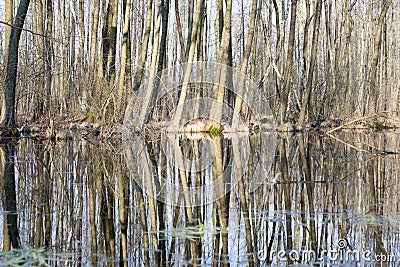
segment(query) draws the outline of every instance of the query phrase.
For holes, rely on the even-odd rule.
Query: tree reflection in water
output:
[[[173,137],[139,138],[124,142],[99,142],[82,139],[52,143],[24,139],[15,144],[2,144],[2,160],[1,199],[3,224],[0,231],[2,251],[21,244],[33,247],[44,247],[62,261],[68,260],[73,266],[103,264],[128,266],[203,265],[207,264],[224,266],[246,264],[252,266],[291,263],[278,258],[276,250],[316,251],[316,256],[324,256],[323,250],[335,249],[340,238],[346,241],[346,250],[371,251],[388,255],[399,253],[399,234],[398,199],[399,159],[397,155],[381,151],[397,151],[399,136],[388,133],[355,134],[341,133],[335,138],[314,135],[280,136],[273,134],[260,134],[248,136],[214,137],[179,137],[178,142]],[[207,141],[214,147],[214,152],[208,150]],[[306,263],[307,258],[301,257],[297,260]],[[350,258],[348,265],[354,265]]]
[[[2,204],[4,213],[3,218],[3,231],[4,229],[3,238],[3,251],[8,251],[12,248],[21,248],[21,241],[18,228],[17,215],[17,197],[16,192],[15,161],[14,156],[15,148],[15,144],[12,142],[1,145],[1,161],[3,172],[3,178],[1,182],[2,186]]]

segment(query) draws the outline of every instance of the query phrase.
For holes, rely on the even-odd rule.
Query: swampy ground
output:
[[[284,135],[273,132],[248,135],[173,135],[133,136],[129,138],[99,139],[78,134],[64,140],[34,139],[27,138],[3,140],[0,171],[1,204],[0,211],[0,265],[53,266],[263,266],[297,264],[310,265],[353,266],[357,264],[373,266],[398,266],[400,259],[399,170],[400,134],[395,131],[368,131],[356,132],[336,131],[330,135],[314,133],[290,134]]]

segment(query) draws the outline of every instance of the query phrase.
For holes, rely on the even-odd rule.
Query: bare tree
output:
[[[290,90],[290,85],[293,67],[293,56],[295,47],[295,34],[296,22],[297,4],[297,0],[291,0],[291,9],[290,28],[288,46],[287,53],[287,57],[285,65],[284,80],[284,86],[282,96],[281,110],[281,114],[280,118],[282,123],[284,123],[286,119],[286,112],[288,103],[288,99]]]
[[[31,0],[22,0],[19,5],[18,9],[13,25],[10,36],[8,51],[7,69],[6,80],[4,90],[5,100],[5,104],[6,108],[4,125],[9,128],[15,127],[16,123],[16,111],[15,107],[16,85],[18,65],[19,43],[22,31],[29,6]]]
[[[298,122],[300,128],[304,123],[307,110],[311,94],[312,86],[313,86],[314,72],[317,56],[318,43],[319,35],[320,20],[322,4],[322,0],[317,0],[315,11],[314,20],[313,38],[310,59],[310,63],[308,71],[307,83],[306,90],[304,95]]]
[[[383,25],[386,17],[387,12],[389,8],[392,3],[392,0],[384,0],[382,10],[379,17],[377,28],[374,38],[374,47],[370,65],[370,71],[369,92],[371,99],[369,105],[369,110],[372,114],[377,112],[378,105],[377,100],[378,102],[378,96],[380,88],[376,83],[377,67],[380,53],[382,36]]]
[[[240,70],[242,74],[242,77],[246,77],[249,63],[249,59],[253,45],[253,40],[255,29],[255,24],[258,9],[257,4],[258,0],[252,0],[251,5],[250,21],[249,26],[248,35],[245,48]],[[245,81],[241,78],[240,83],[238,89],[237,96],[235,101],[234,112],[235,114],[239,114],[241,109],[242,103],[242,97],[244,93]],[[239,124],[236,122],[231,123],[235,126]],[[237,116],[232,117],[237,119]],[[255,51],[252,52],[255,53]],[[244,35],[244,30],[243,33]]]

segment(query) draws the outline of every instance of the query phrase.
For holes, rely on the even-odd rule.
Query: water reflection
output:
[[[3,227],[4,231],[3,238],[3,250],[9,251],[12,248],[21,248],[21,242],[18,228],[17,217],[17,199],[15,183],[16,184],[14,155],[15,151],[15,144],[12,142],[1,145],[1,166],[4,171],[3,178],[1,183],[2,187],[2,202],[4,214]]]
[[[398,266],[400,253],[399,242],[399,163],[398,152],[399,136],[391,133],[350,134],[342,133],[334,137],[312,135],[280,136],[273,134],[221,137],[165,136],[157,135],[149,139],[134,138],[121,144],[117,141],[108,143],[78,139],[56,143],[21,139],[17,144],[2,144],[1,214],[2,222],[0,232],[2,251],[19,246],[44,247],[58,258],[58,263],[48,260],[51,265],[63,263],[75,266],[87,265],[134,266],[197,265],[236,266],[244,264],[252,266],[310,262],[310,252],[315,252],[314,261],[326,263],[333,252],[342,245],[348,256],[341,263],[354,266],[355,252],[371,252],[388,256],[395,255],[387,265]],[[288,251],[291,255],[279,255],[279,251]],[[369,260],[360,258],[361,263]]]

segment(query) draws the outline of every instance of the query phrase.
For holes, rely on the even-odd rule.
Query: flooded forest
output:
[[[398,266],[400,262],[400,207],[398,199],[400,155],[400,46],[400,2],[390,0],[66,0],[4,0],[0,5],[0,266],[362,266]]]

